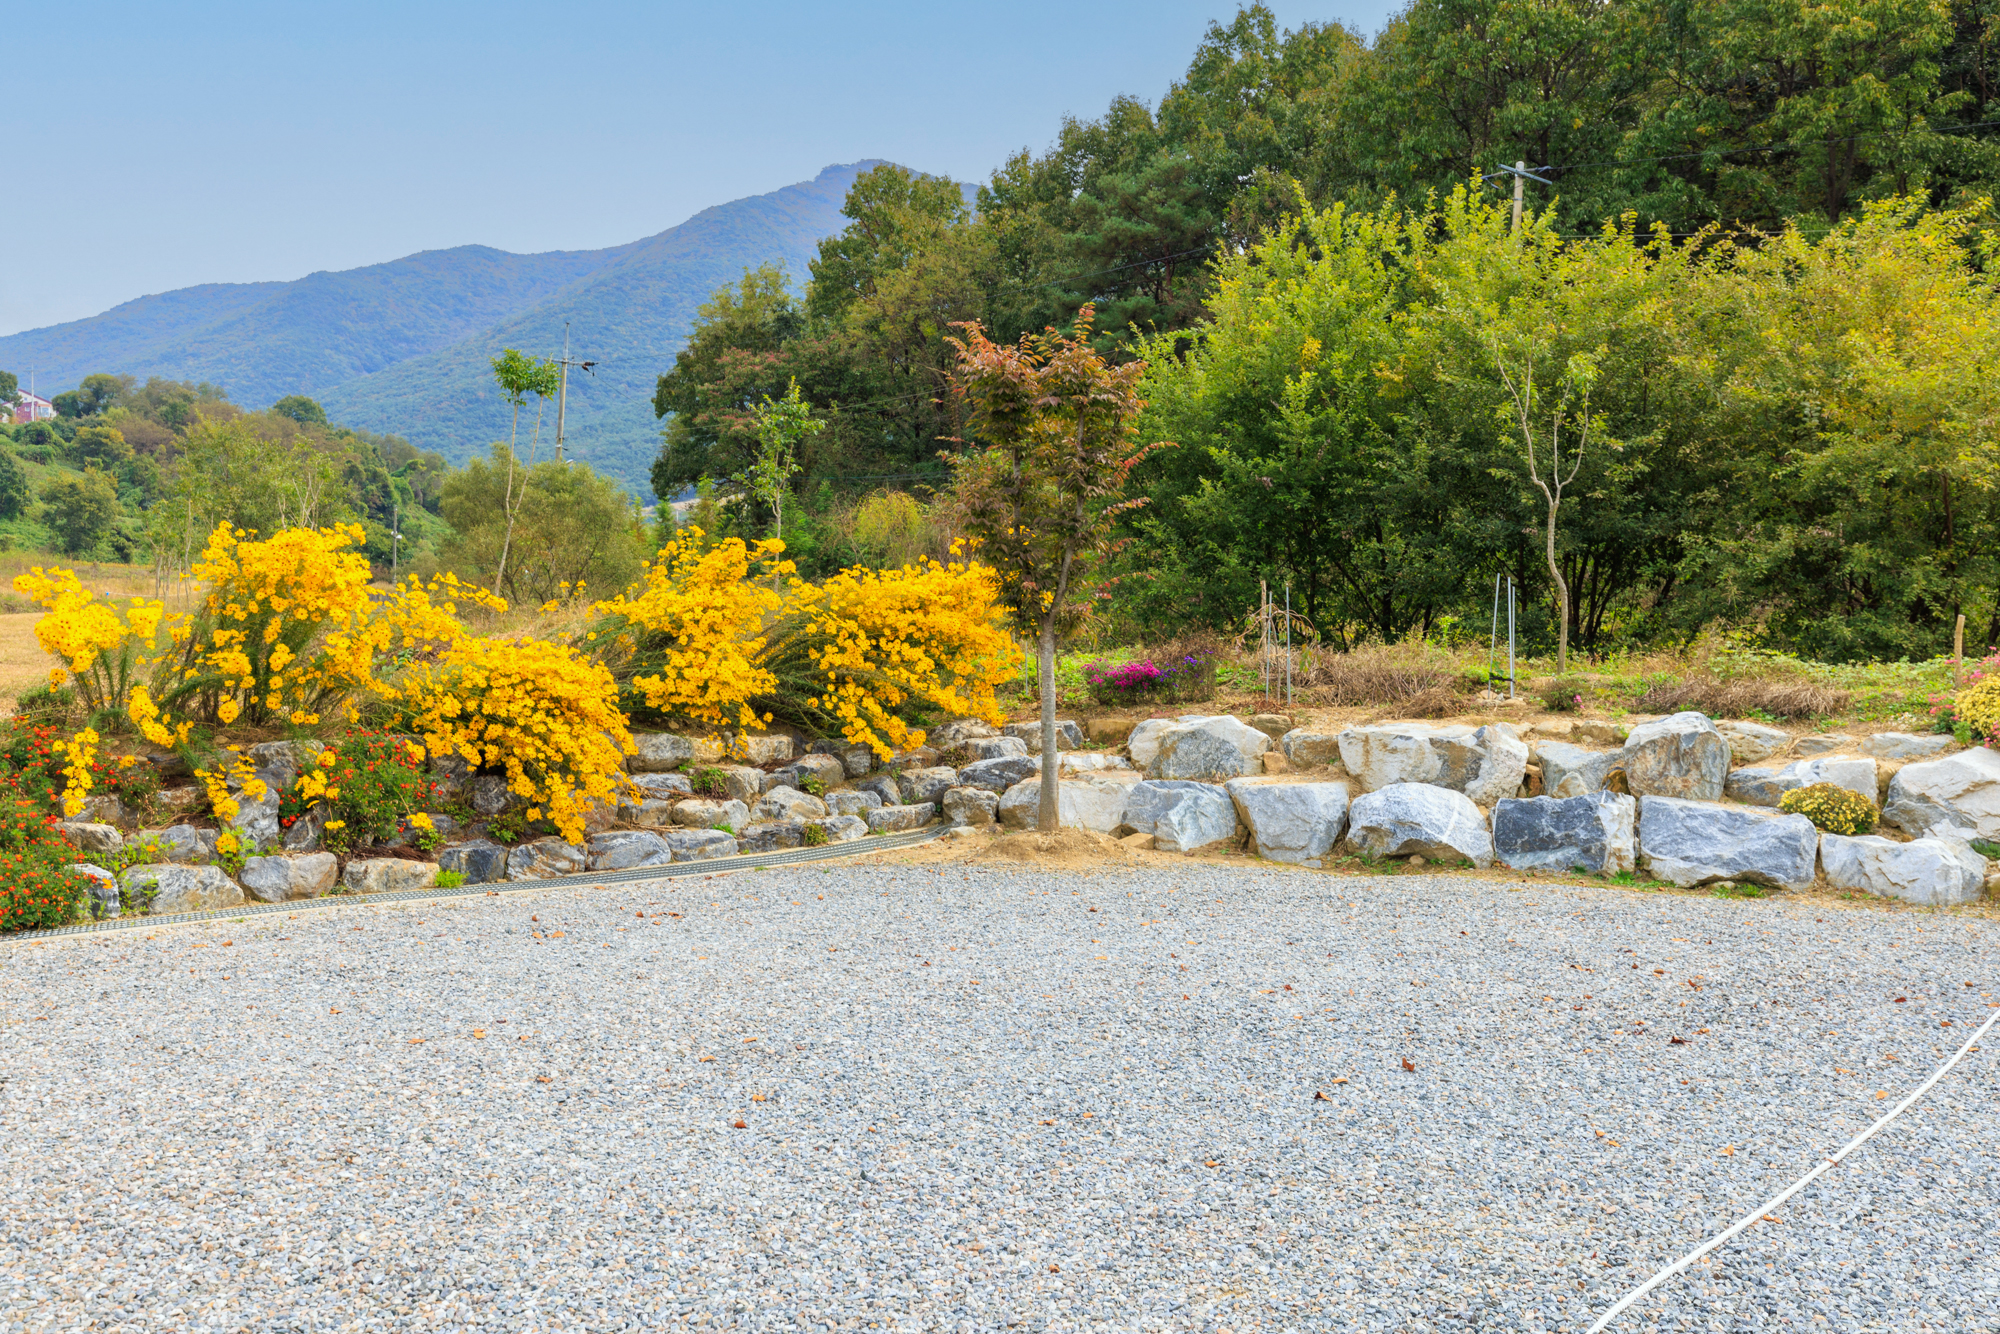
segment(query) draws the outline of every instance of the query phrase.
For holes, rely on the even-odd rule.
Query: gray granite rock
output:
[[[1492,865],[1493,852],[1492,838],[1480,809],[1468,796],[1458,790],[1419,782],[1398,783],[1355,797],[1350,806],[1347,839],[1364,854],[1376,857],[1422,856],[1429,860],[1446,861],[1463,858],[1482,868]]]
[[[1031,742],[1016,736],[1003,736],[991,738],[970,738],[960,744],[972,760],[981,760],[1014,757],[1026,757],[1030,752]]]
[[[1524,779],[1529,749],[1512,724],[1498,723],[1475,728],[1464,724],[1389,723],[1345,729],[1338,738],[1342,763],[1365,791],[1376,791],[1397,784],[1421,783],[1460,792],[1482,807],[1516,793]]]
[[[1878,836],[1843,836],[1824,832],[1820,837],[1820,863],[1827,881],[1833,888],[1856,890],[1921,904],[1947,906],[1973,902],[1981,898],[1987,873],[1987,860],[1958,839],[1922,838],[1904,844]]]
[[[807,821],[800,819],[780,819],[753,823],[737,833],[736,839],[739,854],[763,853],[798,847],[802,842]]]
[[[810,753],[828,755],[840,760],[846,778],[860,778],[870,773],[875,768],[875,756],[873,750],[867,745],[848,742],[843,739],[815,741],[810,748]]]
[[[720,779],[724,788],[722,799],[750,804],[765,792],[767,775],[761,769],[735,764],[698,765],[693,775],[699,779],[711,770]],[[711,792],[702,796],[713,796]]]
[[[1635,868],[1637,802],[1630,796],[1602,791],[1586,795],[1502,800],[1495,806],[1492,818],[1494,854],[1497,861],[1516,869],[1581,870],[1611,874],[1631,871]]]
[[[1178,724],[1159,733],[1159,750],[1145,768],[1146,777],[1154,779],[1220,781],[1262,772],[1261,755],[1273,746],[1270,737],[1231,716],[1219,715]]]
[[[660,831],[661,836],[673,850],[675,863],[722,857],[732,857],[738,854],[740,848],[733,835],[715,830],[678,828]]]
[[[885,806],[868,810],[862,817],[871,832],[899,832],[924,828],[937,817],[937,806],[932,800],[918,803]]]
[[[508,857],[506,878],[511,881],[550,879],[585,871],[588,864],[588,854],[584,848],[550,835],[514,847]]]
[[[1039,763],[1031,757],[1009,757],[989,760],[974,761],[958,771],[957,785],[982,787],[997,794],[1003,793],[1017,784],[1034,777],[1039,773]]]
[[[1294,728],[1279,739],[1279,747],[1290,765],[1296,770],[1329,767],[1340,761],[1339,734],[1305,728]]]
[[[505,880],[509,849],[483,838],[446,846],[438,855],[438,870],[455,872],[463,876],[465,884],[481,884]]]
[[[1814,734],[1800,739],[1795,744],[1795,754],[1805,757],[1828,753],[1852,751],[1860,745],[1860,739],[1847,734]]]
[[[82,852],[89,855],[116,856],[123,848],[125,839],[118,829],[110,824],[96,823],[79,820],[63,820],[56,823],[56,829],[67,837]]]
[[[1347,781],[1299,781],[1294,779],[1245,777],[1232,780],[1224,786],[1250,836],[1250,850],[1267,860],[1316,865],[1346,833],[1351,790]]]
[[[874,791],[850,790],[843,789],[829,792],[826,798],[826,805],[832,813],[842,815],[860,815],[868,809],[878,808],[885,804],[880,794]]]
[[[1165,731],[1175,727],[1201,721],[1209,715],[1184,715],[1174,718],[1151,718],[1141,721],[1131,729],[1126,742],[1127,752],[1135,766],[1143,770],[1149,767],[1158,754]]]
[[[1730,763],[1730,746],[1704,714],[1686,711],[1632,728],[1622,751],[1620,764],[1632,795],[1662,796],[1712,802],[1722,799]]]
[[[1804,816],[1694,800],[1647,795],[1640,799],[1639,853],[1653,875],[1685,888],[1730,879],[1792,890],[1808,889],[1815,879],[1819,832]]]
[[[365,894],[426,888],[434,884],[438,867],[433,864],[396,858],[378,858],[350,861],[341,874],[341,884],[351,892]]]
[[[847,771],[838,757],[824,754],[809,754],[801,757],[778,772],[785,775],[785,784],[803,790],[809,780],[815,781],[823,788],[830,789],[847,780]],[[772,790],[768,784],[765,791]]]
[[[900,782],[896,776],[886,773],[875,773],[853,784],[854,791],[875,795],[880,805],[900,805],[903,800]]]
[[[679,773],[651,772],[641,772],[633,775],[631,781],[635,789],[649,799],[669,799],[694,795],[691,783],[686,775]]]
[[[905,771],[900,777],[900,793],[904,804],[935,804],[949,787],[960,785],[958,771],[947,767],[938,766]]]
[[[1235,804],[1228,791],[1219,786],[1190,780],[1147,780],[1132,784],[1128,790],[1124,816],[1116,832],[1153,834],[1157,850],[1189,852],[1238,839],[1243,832]]]
[[[691,798],[678,803],[673,810],[673,821],[680,826],[704,830],[710,830],[725,826],[731,830],[742,828],[750,822],[750,808],[739,800],[722,800],[711,798]]]
[[[1737,720],[1724,720],[1714,723],[1718,732],[1729,746],[1733,763],[1738,765],[1758,763],[1787,749],[1791,743],[1791,736],[1782,729],[1754,722]]]
[[[591,836],[587,851],[587,868],[594,871],[612,871],[667,864],[673,860],[672,850],[659,834],[643,830],[602,832]]]
[[[672,733],[656,732],[652,733],[634,732],[632,737],[636,750],[626,760],[626,768],[634,774],[671,771],[698,757],[695,738]]]
[[[505,777],[488,774],[474,774],[469,782],[470,804],[477,815],[486,818],[498,816],[512,808],[524,806],[526,802],[510,790]]]
[[[619,817],[624,823],[649,827],[662,827],[674,823],[673,809],[688,797],[676,795],[668,798],[649,797],[635,802],[628,802],[619,806]]]
[[[947,822],[955,827],[968,826],[984,827],[996,823],[1000,796],[985,788],[969,786],[955,786],[946,790],[941,799],[941,807]]]
[[[1594,750],[1566,742],[1544,741],[1536,744],[1533,753],[1542,770],[1543,795],[1558,798],[1585,796],[1604,790],[1608,774],[1621,765],[1622,752]]]
[[[101,794],[86,799],[83,807],[76,819],[84,822],[108,824],[122,831],[136,831],[138,824],[136,812],[125,806],[117,796],[110,794]]]
[[[858,840],[867,836],[870,831],[865,820],[859,815],[835,814],[823,820],[808,822],[824,831],[829,843],[835,843]]]
[[[1059,781],[1057,792],[1058,818],[1062,826],[1113,834],[1124,822],[1125,813],[1136,774],[1126,770],[1126,777],[1091,775]],[[1001,824],[1011,829],[1037,829],[1041,779],[1031,778],[1011,786],[1001,797],[998,813]]]
[[[791,820],[802,821],[822,818],[828,814],[828,807],[820,799],[798,789],[786,787],[774,789],[762,797],[749,811],[752,823]]]
[[[1001,730],[1003,736],[1021,740],[1024,744],[1026,753],[1039,753],[1041,746],[1041,724],[1039,720],[1008,723]],[[1057,719],[1056,724],[1058,750],[1078,749],[1085,744],[1085,736],[1082,727],[1073,720]]]
[[[1003,734],[1001,730],[983,721],[975,719],[956,719],[944,723],[930,730],[927,739],[929,744],[941,750],[960,745],[971,739],[993,738]]]
[[[1885,822],[1914,835],[1952,837],[1964,842],[1974,838],[2000,842],[2000,752],[1983,747],[1973,747],[1936,759],[1905,764],[1890,780],[1887,801],[1882,812]]]
[[[740,734],[731,740],[729,750],[731,755],[750,765],[759,766],[784,763],[794,757],[795,750],[793,738],[783,734]]]
[[[331,853],[317,852],[293,856],[248,857],[238,878],[249,896],[263,902],[278,902],[314,898],[332,889],[337,882],[339,871],[338,859]]]
[[[193,864],[204,863],[212,859],[217,835],[215,830],[184,824],[178,824],[161,829],[140,831],[135,841],[152,847],[156,861],[168,863]]]
[[[1891,761],[1910,761],[1933,758],[1955,749],[1959,743],[1949,734],[1920,735],[1901,732],[1883,732],[1864,738],[1856,748],[1862,754]]]
[[[155,916],[241,906],[245,900],[242,888],[217,866],[164,863],[139,865],[128,868],[118,877],[121,888],[137,900],[143,898],[143,892],[149,887],[157,891],[149,910]]]

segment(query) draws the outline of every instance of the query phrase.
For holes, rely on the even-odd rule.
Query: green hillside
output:
[[[819,238],[841,230],[840,206],[851,181],[874,163],[827,167],[814,180],[709,209],[655,236],[610,249],[521,256],[479,245],[424,252],[387,263],[279,283],[213,284],[139,298],[91,318],[0,338],[0,368],[34,372],[37,391],[50,396],[97,372],[215,383],[245,408],[261,408],[293,393],[318,398],[338,422],[407,439],[459,463],[507,433],[508,412],[492,385],[487,361],[507,345],[545,356],[560,350],[566,320],[579,354],[600,362],[596,375],[573,379],[569,432],[577,454],[643,496],[658,431],[649,405],[655,376],[670,366],[697,305],[748,267],[776,261],[801,276]]]

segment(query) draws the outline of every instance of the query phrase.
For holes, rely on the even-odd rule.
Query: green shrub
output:
[[[725,776],[719,768],[706,766],[694,769],[690,775],[690,786],[695,794],[706,796],[724,796],[728,792]]]
[[[436,888],[452,888],[462,886],[465,882],[465,872],[445,870],[438,872],[434,883]]]
[[[1780,809],[1785,812],[1805,815],[1820,831],[1849,836],[1867,834],[1875,828],[1878,816],[1877,808],[1871,800],[1846,788],[1826,782],[1787,791],[1781,798]]]
[[[437,793],[433,782],[424,772],[424,761],[407,739],[378,733],[356,732],[316,756],[310,772],[323,779],[327,793],[319,800],[328,818],[322,833],[322,846],[339,853],[368,843],[387,841],[396,835],[404,817],[429,810],[435,805]],[[281,794],[280,824],[287,828],[307,810],[303,796],[295,791]]]
[[[62,926],[83,917],[92,887],[89,877],[69,869],[81,856],[55,826],[55,815],[39,809],[33,801],[17,797],[0,803],[0,932]]]
[[[803,846],[814,847],[827,845],[830,841],[827,831],[822,825],[809,823],[804,828],[802,836]]]
[[[826,785],[824,780],[817,775],[807,775],[800,780],[800,789],[810,795],[823,799],[826,794]]]
[[[1577,711],[1582,708],[1584,698],[1590,693],[1591,687],[1578,677],[1559,677],[1551,680],[1544,685],[1539,693],[1540,702],[1547,711],[1559,713]]]

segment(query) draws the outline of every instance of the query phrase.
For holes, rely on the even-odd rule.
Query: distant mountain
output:
[[[655,376],[669,368],[700,302],[751,266],[777,261],[802,280],[819,240],[842,229],[841,204],[853,180],[877,162],[828,166],[812,181],[710,208],[655,236],[606,250],[517,255],[478,245],[423,252],[393,262],[277,283],[203,285],[131,301],[95,317],[0,338],[0,368],[33,373],[45,397],[99,371],[216,382],[245,407],[263,407],[293,392],[316,397],[341,424],[401,435],[458,463],[507,435],[509,410],[493,385],[488,360],[506,346],[543,356],[559,352],[568,320],[573,354],[600,362],[595,375],[572,374],[567,431],[574,454],[645,497],[659,433],[650,405]],[[552,405],[544,436],[554,432]]]

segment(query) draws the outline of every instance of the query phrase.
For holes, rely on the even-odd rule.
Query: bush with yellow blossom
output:
[[[701,528],[683,528],[646,568],[641,585],[629,593],[594,605],[602,617],[585,635],[585,645],[618,681],[621,702],[628,714],[715,728],[754,726],[758,720],[750,701],[775,689],[777,679],[758,662],[766,650],[765,627],[786,605],[782,583],[796,568],[782,558],[783,542],[772,540],[749,545],[732,538],[705,549]]]
[[[432,758],[456,755],[474,768],[503,773],[510,791],[529,803],[528,821],[547,819],[570,842],[582,842],[585,815],[593,804],[614,805],[629,793],[623,758],[635,748],[617,704],[617,689],[609,670],[566,645],[533,640],[515,642],[469,636],[452,645],[436,662],[414,668],[402,687],[399,723],[422,739]]]
[[[955,558],[949,564],[930,560],[891,570],[848,569],[817,585],[793,580],[783,615],[769,633],[770,647],[760,664],[774,681],[763,706],[815,730],[834,731],[884,757],[922,743],[925,735],[911,723],[925,715],[970,716],[996,723],[1003,717],[994,690],[1017,674],[1019,656],[1005,627],[991,568]]]

